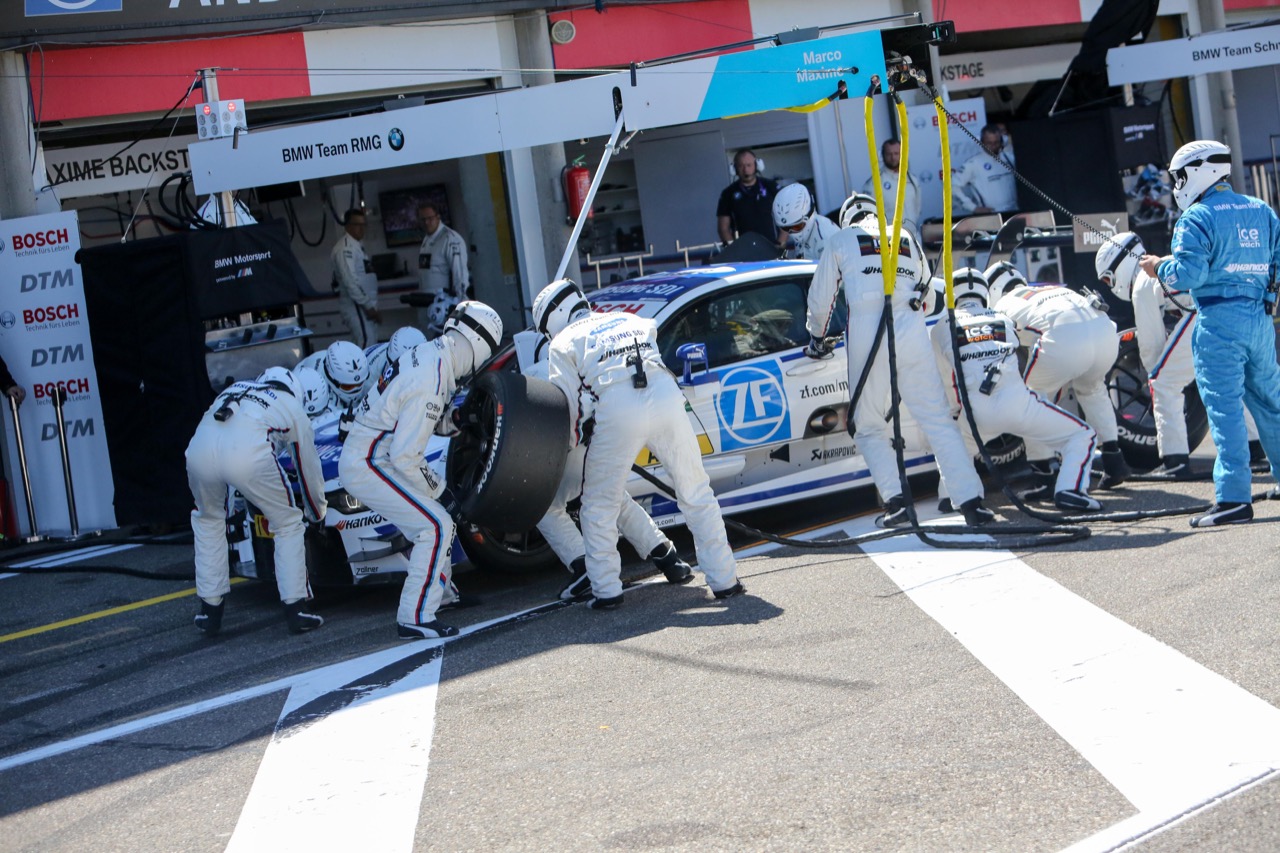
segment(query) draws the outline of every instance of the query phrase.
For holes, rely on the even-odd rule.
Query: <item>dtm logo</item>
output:
[[[779,366],[774,361],[762,364],[741,367],[727,372],[721,376],[722,389],[715,403],[721,432],[723,451],[759,445],[766,442],[789,439],[791,433],[788,406]]]
[[[393,151],[399,151],[403,148],[405,140],[403,132],[398,128],[393,128],[388,135],[388,144]]]
[[[26,0],[25,5],[26,17],[49,15],[58,15],[82,13],[122,11],[122,0]]]

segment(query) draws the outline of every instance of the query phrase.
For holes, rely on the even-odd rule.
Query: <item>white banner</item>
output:
[[[937,81],[951,90],[962,90],[1012,85],[1061,78],[1080,48],[1079,43],[1065,43],[1026,48],[955,54],[940,56],[937,65]]]
[[[1184,77],[1213,72],[1280,64],[1280,26],[1265,27],[1219,31],[1190,37],[1109,49],[1107,53],[1108,78],[1111,86]]]
[[[186,147],[198,139],[193,134],[169,139],[142,140],[122,153],[125,146],[119,143],[72,148],[46,150],[44,154],[48,184],[60,199],[138,190],[148,187],[157,188],[170,176],[190,169]]]
[[[908,107],[908,121],[910,125],[910,150],[908,170],[920,182],[922,219],[941,217],[943,212],[942,201],[942,152],[936,111],[932,103]],[[945,105],[955,118],[976,137],[986,122],[985,105],[982,98],[954,100]],[[968,159],[979,152],[979,146],[957,127],[951,126],[949,139],[953,175],[960,170]]]
[[[80,269],[74,258],[80,244],[76,211],[0,221],[0,287],[5,291],[0,306],[0,356],[28,395],[19,409],[36,516],[42,533],[67,534],[71,528],[52,393],[57,386],[67,389],[63,409],[79,528],[83,531],[114,528],[113,488]],[[4,403],[6,470],[11,480],[22,534],[31,532],[21,488],[16,441],[6,399]]]

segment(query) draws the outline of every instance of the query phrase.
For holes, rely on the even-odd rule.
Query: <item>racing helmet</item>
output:
[[[1000,261],[988,267],[984,274],[989,289],[988,300],[988,306],[994,305],[1015,287],[1028,285],[1027,279],[1019,269],[1008,261]]]
[[[465,300],[457,305],[443,324],[443,332],[455,331],[470,344],[473,356],[473,371],[488,359],[497,349],[503,333],[502,321],[497,312],[489,306],[479,301]]]
[[[1095,269],[1098,279],[1109,286],[1114,294],[1121,300],[1128,302],[1132,300],[1132,290],[1138,268],[1138,262],[1141,255],[1146,253],[1140,237],[1132,232],[1122,232],[1107,238],[1095,256]]]
[[[1184,210],[1197,201],[1204,192],[1216,183],[1230,175],[1231,167],[1231,153],[1229,147],[1215,140],[1195,140],[1180,147],[1170,161],[1169,171],[1174,182],[1173,195],[1178,207]]]
[[[388,361],[396,362],[403,353],[426,341],[426,337],[423,332],[413,326],[405,326],[398,329],[391,336],[387,345],[386,353]]]
[[[302,397],[302,389],[296,376],[292,371],[284,367],[276,366],[265,369],[258,377],[257,382],[264,384],[269,384],[287,391],[300,401]]]
[[[460,301],[458,297],[447,296],[440,296],[432,302],[431,306],[427,310],[427,330],[433,337],[437,337],[443,333],[444,323]]]
[[[856,193],[844,201],[839,213],[839,224],[841,228],[846,228],[868,214],[875,215],[877,209],[875,197],[864,193]]]
[[[553,282],[545,287],[535,298],[532,310],[534,328],[549,339],[553,338],[562,330],[569,325],[575,315],[582,311],[590,311],[590,306],[579,286],[573,280],[565,278]]]
[[[794,237],[798,240],[802,239],[813,226],[814,203],[811,195],[806,187],[798,183],[792,183],[778,190],[772,205],[772,214],[773,220],[778,229]]]
[[[921,309],[927,318],[941,313],[945,306],[945,280],[939,276],[932,276],[929,285],[922,295],[921,300]]]
[[[329,384],[324,377],[317,371],[308,367],[298,369],[295,373],[302,391],[301,399],[308,416],[315,417],[328,408],[332,398],[332,391]]]
[[[957,303],[963,298],[977,298],[985,308],[988,304],[990,289],[987,280],[982,271],[969,267],[964,267],[953,271],[952,280],[954,298]]]
[[[366,355],[357,345],[349,341],[337,341],[328,346],[324,362],[324,374],[331,386],[335,397],[344,404],[348,405],[358,400],[369,377],[369,367]]]

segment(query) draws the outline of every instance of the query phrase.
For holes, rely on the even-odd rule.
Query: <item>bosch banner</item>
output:
[[[910,139],[911,148],[908,161],[909,172],[920,181],[921,219],[942,217],[942,169],[941,145],[937,129],[937,115],[932,103],[908,107],[907,111],[912,133]],[[982,98],[952,100],[947,107],[955,118],[977,138],[986,121],[985,105]],[[979,153],[979,146],[963,133],[954,130],[949,136],[953,173],[959,171],[969,158]]]
[[[0,285],[5,291],[0,307],[0,356],[28,395],[19,409],[36,516],[43,533],[68,533],[71,529],[52,394],[58,387],[67,390],[63,411],[80,530],[114,528],[113,481],[109,465],[80,267],[74,259],[80,246],[77,213],[71,211],[0,222]],[[17,480],[19,468],[12,422],[6,405],[4,414],[6,467],[12,482]],[[24,501],[16,502],[23,532],[31,531]]]

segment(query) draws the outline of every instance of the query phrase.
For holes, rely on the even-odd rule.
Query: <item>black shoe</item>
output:
[[[1250,458],[1250,468],[1253,473],[1266,473],[1270,471],[1270,464],[1260,440],[1255,440],[1249,442]]]
[[[301,634],[315,629],[323,625],[324,621],[320,616],[304,611],[305,599],[301,599],[293,603],[284,605],[285,615],[289,632],[295,634]]]
[[[478,606],[483,603],[483,599],[477,596],[459,593],[456,599],[450,602],[442,603],[438,608],[439,611],[455,609],[464,609]]]
[[[1280,500],[1280,484],[1267,491],[1264,497],[1268,500]]]
[[[1072,490],[1063,490],[1055,493],[1053,501],[1058,508],[1065,511],[1080,512],[1097,512],[1102,510],[1102,506],[1099,502],[1083,492]]]
[[[884,512],[875,519],[875,526],[879,528],[887,528],[899,526],[910,522],[904,500],[900,494],[888,499],[884,506]]]
[[[194,623],[197,629],[209,636],[213,636],[219,633],[221,624],[225,600],[216,605],[212,605],[200,598],[200,612],[194,617]]]
[[[1199,528],[1249,522],[1254,515],[1251,503],[1223,502],[1214,504],[1207,513],[1190,518],[1190,527]]]
[[[623,604],[624,598],[621,594],[615,597],[603,598],[592,597],[587,605],[590,609],[597,610],[615,610]]]
[[[1163,457],[1161,465],[1147,474],[1146,477],[1177,481],[1186,481],[1194,479],[1195,475],[1190,466],[1189,455],[1181,454],[1177,455],[1170,455]]]
[[[585,557],[580,557],[573,560],[569,568],[573,578],[559,591],[558,599],[568,601],[579,601],[584,600],[591,595],[591,589],[590,580],[586,573],[585,562]]]
[[[664,545],[654,549],[649,558],[657,568],[663,572],[669,584],[678,585],[689,584],[694,578],[693,569],[689,564],[681,559],[673,544],[669,542]]]
[[[1132,476],[1132,472],[1125,459],[1121,450],[1118,448],[1102,450],[1102,460],[1104,472],[1099,485],[1099,489],[1108,490],[1116,487]]]
[[[943,514],[950,514],[955,512],[953,504],[949,497],[944,497],[939,502],[938,507],[938,511]]]
[[[1033,481],[1035,485],[1027,491],[1020,493],[1019,497],[1024,501],[1051,501],[1054,495],[1059,464],[1054,458],[1045,460],[1029,460],[1029,465]]]
[[[740,595],[745,594],[746,590],[743,584],[738,580],[733,586],[720,590],[713,590],[713,594],[716,599],[725,599]]]
[[[995,513],[984,505],[981,497],[974,497],[962,504],[960,509],[963,514],[967,526],[974,527],[982,526],[995,520]]]
[[[434,620],[430,622],[416,624],[398,623],[398,638],[403,639],[434,639],[450,637],[458,635],[460,629],[443,623],[438,620]]]

